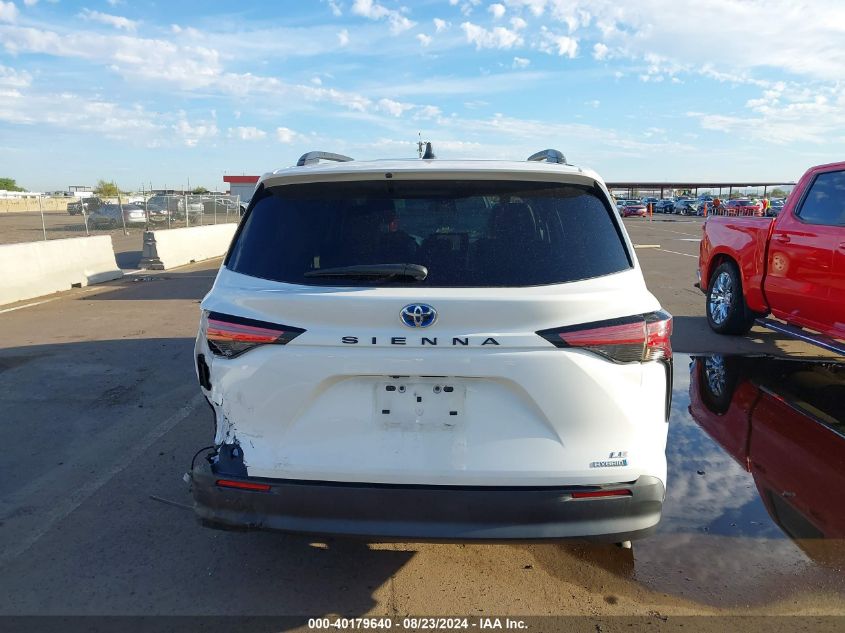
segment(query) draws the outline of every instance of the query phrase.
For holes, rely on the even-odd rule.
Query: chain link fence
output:
[[[59,239],[91,235],[112,234],[115,238],[141,235],[146,230],[160,230],[239,222],[246,205],[237,196],[215,195],[153,195],[149,196],[130,196],[111,199],[33,196],[14,200],[0,200],[0,244],[4,244]]]
[[[228,223],[238,223],[247,205],[235,195],[178,195],[122,196],[114,199],[91,197],[87,198],[28,196],[14,199],[0,198],[0,245],[101,235],[110,235],[118,267],[127,270],[138,269],[142,257],[144,232]]]

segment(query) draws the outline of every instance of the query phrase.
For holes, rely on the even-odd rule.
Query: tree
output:
[[[787,191],[783,189],[779,188],[773,188],[769,193],[770,198],[783,198],[787,197]]]
[[[206,194],[210,192],[207,188],[200,186],[196,187],[192,190],[193,195],[194,194]]]
[[[97,184],[93,192],[100,197],[110,198],[111,197],[117,197],[120,193],[118,188],[114,182],[110,182],[100,179]]]
[[[25,188],[20,187],[16,184],[16,180],[12,178],[0,177],[0,190],[13,191],[25,191]]]

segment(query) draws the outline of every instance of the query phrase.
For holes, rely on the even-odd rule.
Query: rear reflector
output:
[[[265,492],[270,490],[271,486],[267,484],[220,479],[216,481],[216,485],[220,487],[239,489],[244,490]]]
[[[670,339],[672,331],[672,316],[663,311],[540,331],[536,333],[560,348],[583,348],[601,355],[615,362],[624,363],[666,359],[670,359],[672,355]]]
[[[206,337],[211,351],[216,355],[228,358],[233,358],[257,346],[270,344],[285,345],[305,331],[304,329],[214,312],[209,312],[207,319]]]
[[[633,496],[631,490],[625,489],[619,490],[602,490],[586,492],[575,492],[571,493],[572,499],[590,498],[613,497],[628,497]]]

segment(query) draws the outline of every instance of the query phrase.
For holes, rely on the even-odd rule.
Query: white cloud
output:
[[[418,33],[416,37],[422,46],[426,47],[431,44],[432,40],[431,36],[422,33]]]
[[[492,15],[494,19],[499,19],[503,17],[506,11],[506,7],[502,4],[498,3],[494,3],[488,6],[488,10]]]
[[[390,30],[394,35],[399,34],[414,27],[416,23],[412,21],[400,12],[395,10],[389,9],[373,0],[355,0],[352,7],[352,13],[373,20],[379,20],[386,19],[390,25]]]
[[[567,24],[570,28],[593,24],[601,35],[604,46],[613,46],[613,56],[636,60],[656,55],[686,72],[697,73],[703,66],[710,66],[714,71],[742,76],[750,73],[774,68],[798,76],[826,81],[845,81],[845,48],[841,45],[845,36],[845,4],[838,0],[814,0],[811,10],[793,0],[759,0],[752,2],[736,2],[717,0],[691,5],[673,0],[644,0],[623,3],[616,0],[507,0],[510,8],[534,7],[540,11],[548,9],[553,19]],[[702,24],[717,24],[719,28],[707,29],[706,46],[701,46]],[[755,25],[752,37],[748,24]],[[769,46],[769,42],[778,42],[778,46]]]
[[[557,34],[543,27],[541,30],[542,39],[538,45],[541,50],[548,53],[552,53],[556,52],[558,56],[566,56],[571,59],[576,56],[578,47],[578,40],[569,36]]]
[[[22,88],[29,87],[32,82],[32,77],[27,71],[19,71],[13,68],[0,64],[0,87],[11,88]]]
[[[349,33],[347,29],[343,29],[337,33],[338,42],[341,47],[344,47],[348,45],[350,41]]]
[[[510,21],[511,26],[515,30],[521,30],[527,28],[527,22],[523,18],[517,17],[513,17]]]
[[[601,61],[607,59],[609,51],[609,47],[602,43],[596,43],[593,47],[593,57],[597,60]]]
[[[745,106],[747,113],[725,112],[716,113],[691,112],[686,115],[698,120],[702,128],[727,134],[732,137],[750,141],[783,144],[805,142],[820,145],[828,145],[835,139],[844,143],[841,123],[845,118],[845,96],[836,85],[807,88],[794,83],[776,82],[763,90],[760,97],[747,100]]]
[[[264,139],[266,136],[266,132],[255,127],[236,127],[234,128],[228,128],[228,134],[229,138],[236,138],[245,141],[252,141]]]
[[[471,15],[475,7],[477,7],[481,2],[481,0],[465,0],[460,7],[461,14],[467,17]]]
[[[0,0],[0,22],[15,22],[19,14],[19,12],[14,2],[7,2]]]
[[[316,76],[315,76],[310,79],[311,83],[317,86],[318,86],[322,85],[322,81],[320,77]]]
[[[380,110],[395,117],[401,116],[404,112],[413,108],[413,104],[403,103],[387,98],[383,98],[378,101],[377,105],[379,110]]]
[[[477,50],[488,48],[502,49],[506,50],[523,44],[523,39],[521,35],[516,32],[503,27],[496,27],[491,30],[488,30],[481,26],[469,22],[465,22],[460,25],[465,33],[467,42],[475,44]]]
[[[184,111],[180,111],[179,116],[179,120],[172,127],[185,146],[190,147],[195,147],[202,141],[212,139],[218,135],[219,131],[214,120],[210,120],[200,121],[195,124],[191,124],[187,119],[187,115]]]
[[[24,0],[24,4],[27,6],[35,6],[38,2],[38,0]]]
[[[342,9],[339,3],[335,0],[328,0],[328,3],[333,15],[336,17],[342,16]]]
[[[5,95],[0,101],[0,121],[20,125],[37,125],[64,129],[74,132],[92,133],[112,140],[144,142],[157,135],[162,135],[168,139],[172,137],[163,115],[146,111],[141,105],[126,107],[103,100],[90,94],[58,93],[40,93],[27,90],[28,81],[13,76],[11,85],[18,85],[22,90],[4,90],[0,80],[0,92]]]
[[[598,100],[593,100],[585,102],[585,105],[589,106],[593,108],[597,108],[600,106],[601,102]]]
[[[530,64],[530,60],[526,58],[518,57],[514,57],[512,64],[514,68],[527,68]]]
[[[219,54],[216,50],[181,42],[181,37],[171,40],[142,38],[128,35],[115,35],[76,30],[68,33],[24,27],[0,26],[0,45],[12,54],[25,53],[35,53],[63,57],[85,59],[97,64],[105,64],[108,69],[127,78],[178,82],[183,90],[210,85],[221,80],[223,73]]]
[[[442,116],[442,111],[438,106],[426,105],[428,106],[423,106],[418,109],[414,116],[415,119],[426,119],[437,118]]]
[[[302,138],[300,134],[286,127],[276,127],[276,137],[279,142],[285,144],[290,144]]]
[[[450,23],[442,19],[438,18],[434,18],[433,21],[435,28],[436,33],[439,33],[449,28],[451,25]]]
[[[508,5],[518,9],[526,8],[535,16],[540,17],[544,12],[547,4],[547,0],[507,0]]]
[[[100,23],[111,26],[115,28],[130,31],[135,31],[139,23],[125,17],[108,14],[97,11],[93,11],[86,8],[78,15],[83,19]]]

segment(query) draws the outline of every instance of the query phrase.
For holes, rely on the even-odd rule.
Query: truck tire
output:
[[[710,279],[706,299],[706,310],[708,323],[713,331],[722,334],[742,335],[747,333],[753,325],[755,316],[746,304],[742,288],[742,281],[737,265],[729,260],[720,264],[714,271]]]
[[[698,374],[699,390],[703,404],[714,414],[721,415],[727,412],[731,404],[741,370],[739,358],[717,354],[698,358],[699,368]]]

